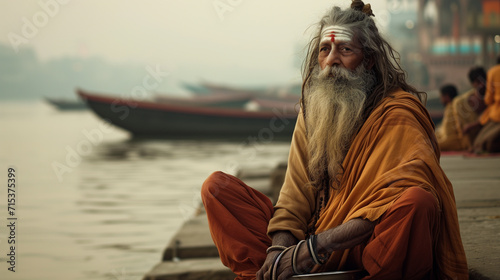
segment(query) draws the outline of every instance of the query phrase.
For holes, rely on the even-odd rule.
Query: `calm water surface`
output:
[[[196,140],[184,141],[155,140],[143,141],[131,140],[127,133],[106,125],[89,111],[73,112],[60,112],[41,102],[24,103],[4,102],[0,104],[0,187],[0,279],[120,279],[139,279],[161,260],[162,251],[185,220],[191,216],[200,202],[199,190],[202,182],[212,171],[221,170],[234,174],[238,168],[273,168],[277,163],[286,159],[289,143],[256,140],[249,145],[243,142],[228,143]],[[17,180],[16,195],[16,272],[10,272],[7,256],[9,231],[7,225],[7,171],[8,167],[15,167]]]

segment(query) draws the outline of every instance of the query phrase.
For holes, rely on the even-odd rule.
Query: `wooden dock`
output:
[[[441,157],[442,166],[454,187],[461,232],[469,266],[471,280],[500,280],[500,205],[500,156],[478,157],[463,155],[450,155]],[[234,279],[235,275],[227,268],[222,265],[219,259],[217,250],[213,243],[211,238],[205,213],[201,205],[199,213],[185,224],[174,237],[165,250],[161,262],[154,267],[144,276],[143,280],[155,280],[186,279],[191,280]],[[243,170],[236,175],[249,185],[275,199],[284,176],[286,165],[282,164],[274,170]]]

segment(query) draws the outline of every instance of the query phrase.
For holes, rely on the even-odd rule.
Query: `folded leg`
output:
[[[273,214],[273,206],[269,198],[263,194],[251,188],[234,176],[219,172],[215,172],[206,179],[202,187],[202,198],[207,214],[212,238],[218,249],[221,260],[225,266],[229,267],[240,279],[253,279],[265,260],[267,247],[271,246],[271,241],[267,235],[268,224]]]
[[[413,187],[406,190],[394,203],[382,217],[376,226],[373,234],[362,253],[362,261],[364,269],[371,275],[364,279],[432,279],[434,263],[434,241],[437,233],[438,213],[437,201],[430,193],[419,187]]]

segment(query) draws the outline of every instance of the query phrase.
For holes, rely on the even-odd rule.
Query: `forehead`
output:
[[[353,41],[353,33],[351,30],[344,26],[336,25],[329,25],[331,26],[326,26],[322,28],[321,35],[321,43],[328,42],[328,41],[333,42],[340,41],[345,42],[349,42]]]

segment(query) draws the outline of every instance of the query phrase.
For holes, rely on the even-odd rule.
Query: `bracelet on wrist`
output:
[[[281,259],[283,255],[284,255],[295,246],[290,246],[281,252],[276,258],[271,269],[271,280],[276,280],[278,276],[278,266]]]
[[[324,264],[326,262],[327,258],[328,257],[320,257],[318,253],[317,252],[317,235],[310,235],[307,239],[307,245],[310,255],[313,260],[315,264],[320,265]]]
[[[306,240],[301,240],[296,246],[294,249],[292,256],[292,267],[294,274],[299,275],[297,274],[302,274],[298,271],[297,264],[297,259],[298,251],[299,251],[302,244],[306,242]]]
[[[268,247],[266,251],[266,254],[268,254],[273,251],[283,251],[288,248],[288,247],[280,245],[273,245],[269,247]]]

